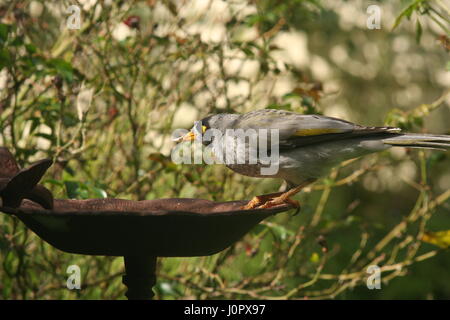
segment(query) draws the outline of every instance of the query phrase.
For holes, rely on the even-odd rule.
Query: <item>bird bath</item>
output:
[[[149,299],[153,297],[152,287],[156,281],[155,271],[157,257],[187,257],[212,255],[225,249],[241,238],[253,227],[266,218],[277,213],[291,209],[290,205],[282,205],[266,209],[240,210],[248,201],[215,202],[201,199],[188,199],[176,198],[136,201],[110,198],[82,200],[54,199],[48,189],[37,184],[51,164],[51,160],[42,160],[23,170],[19,169],[13,157],[6,148],[0,148],[0,211],[15,216],[40,237],[53,246],[65,252],[89,255],[124,256],[125,274],[122,281],[128,288],[126,295],[128,299]]]

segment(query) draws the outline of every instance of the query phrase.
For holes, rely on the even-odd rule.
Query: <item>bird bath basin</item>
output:
[[[289,205],[282,205],[268,209],[243,210],[239,209],[249,201],[216,202],[200,199],[187,199],[175,198],[137,201],[118,199],[96,199],[82,200],[54,199],[46,188],[37,184],[51,164],[50,160],[42,160],[20,171],[8,149],[0,148],[0,211],[15,216],[40,237],[53,246],[65,252],[89,255],[124,256],[126,273],[123,277],[123,282],[128,288],[126,295],[129,299],[147,299],[153,296],[151,288],[156,283],[155,270],[157,257],[186,257],[212,255],[225,249],[241,238],[253,227],[266,218],[277,213],[291,209]]]

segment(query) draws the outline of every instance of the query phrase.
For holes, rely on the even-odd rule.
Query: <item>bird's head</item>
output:
[[[222,113],[208,116],[199,121],[196,121],[194,125],[190,131],[186,134],[174,140],[177,142],[188,141],[192,141],[197,139],[201,135],[205,134],[207,130],[212,129],[219,130],[224,135],[226,130],[230,128],[240,115],[236,114],[232,114]],[[213,140],[206,141],[202,139],[202,144],[206,145],[210,144]]]

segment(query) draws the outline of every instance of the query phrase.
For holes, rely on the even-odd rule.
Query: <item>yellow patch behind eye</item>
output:
[[[297,136],[310,136],[326,134],[337,133],[342,133],[347,131],[348,130],[338,129],[333,129],[315,128],[312,128],[308,129],[304,129],[298,130],[292,135]]]
[[[202,133],[205,133],[207,129],[207,127],[206,126],[202,126]]]

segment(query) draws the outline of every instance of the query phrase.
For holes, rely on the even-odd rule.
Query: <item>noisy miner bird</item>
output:
[[[267,165],[260,162],[252,163],[225,163],[227,167],[240,174],[253,177],[268,178],[280,178],[286,180],[288,187],[287,191],[254,197],[243,209],[268,208],[287,203],[299,208],[298,202],[290,198],[312,182],[325,175],[335,166],[346,160],[385,150],[395,146],[416,148],[443,149],[450,149],[450,135],[443,135],[412,133],[402,133],[400,128],[388,127],[370,127],[358,125],[338,118],[316,115],[304,115],[282,110],[264,109],[241,114],[232,114],[224,113],[211,115],[201,120],[201,126],[196,126],[188,133],[177,140],[182,141],[192,141],[201,133],[205,133],[210,129],[214,129],[226,136],[227,130],[232,129],[255,129],[251,131],[256,135],[259,129],[276,130],[278,134],[278,141],[274,144],[268,143],[268,149],[279,148],[278,171],[272,175],[262,174],[261,168]],[[208,140],[203,139],[202,143],[207,146],[211,144],[215,145],[211,150],[216,151],[228,145],[227,139],[212,138]],[[244,152],[249,152],[248,148],[260,148],[259,144],[251,146],[246,139]],[[236,147],[234,151],[243,153],[242,149]]]

